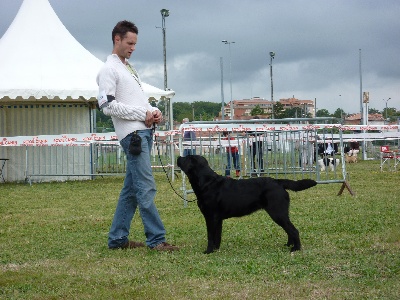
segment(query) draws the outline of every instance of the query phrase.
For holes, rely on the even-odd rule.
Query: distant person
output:
[[[250,136],[252,139],[252,141],[250,145],[252,157],[251,161],[252,163],[253,168],[253,172],[257,172],[257,168],[260,172],[264,172],[263,151],[263,147],[264,147],[261,135],[256,133],[251,133]]]
[[[229,142],[227,148],[226,146],[227,160],[227,166],[225,170],[225,176],[230,177],[231,164],[231,160],[233,160],[233,164],[236,171],[236,177],[240,177],[240,167],[239,154],[239,150],[237,146],[233,146]],[[230,132],[223,132],[223,136],[222,140],[226,140],[230,141],[231,140],[235,140],[235,138],[230,135]],[[235,145],[237,145],[237,141],[235,141]]]
[[[349,155],[352,156],[357,156],[360,150],[360,146],[358,141],[351,141],[350,144],[350,151]]]
[[[196,140],[196,135],[194,131],[190,130],[186,130],[185,132],[184,130],[183,141],[186,142],[190,142],[190,145],[185,145],[184,148],[183,152],[183,156],[192,155],[196,155],[196,151],[195,146],[191,143]],[[182,121],[183,124],[189,122],[189,120],[188,118],[184,118]]]
[[[150,105],[147,97],[143,91],[142,83],[136,70],[128,61],[136,46],[138,34],[138,28],[131,21],[121,21],[116,24],[112,32],[113,51],[99,72],[97,78],[99,88],[98,105],[105,115],[111,116],[118,139],[127,157],[126,173],[122,190],[120,194],[113,220],[108,236],[108,245],[109,249],[145,247],[145,243],[129,240],[128,238],[130,231],[131,222],[138,207],[146,238],[146,245],[151,249],[162,251],[169,251],[178,250],[178,247],[166,243],[165,236],[166,232],[154,202],[156,187],[151,167],[150,156],[150,151],[152,147],[153,135],[152,125],[162,122],[162,114],[158,109]]]
[[[308,170],[312,168],[313,167],[314,159],[314,151],[315,138],[312,133],[313,132],[307,131],[302,131],[304,132],[300,132],[299,140],[298,142],[299,146],[300,160],[300,167],[304,170]]]

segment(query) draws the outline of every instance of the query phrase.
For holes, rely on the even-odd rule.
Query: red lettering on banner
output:
[[[297,126],[291,126],[287,125],[279,128],[283,131],[288,131],[299,130],[299,127]]]
[[[21,143],[23,144],[21,145],[32,146],[47,145],[48,143],[48,141],[44,139],[42,140],[37,137],[33,137],[33,139],[31,140],[25,140]]]
[[[78,140],[75,138],[68,138],[70,137],[63,135],[65,136],[61,136],[61,138],[57,138],[53,139],[53,142],[58,143],[64,143]]]
[[[228,129],[226,128],[221,128],[217,125],[212,128],[207,128],[208,131],[217,132],[221,132],[228,131]]]
[[[237,128],[232,128],[232,131],[235,132],[242,132],[251,131],[251,128],[245,127],[243,125],[239,125],[239,127]]]
[[[18,142],[16,141],[6,139],[8,138],[4,138],[2,139],[4,140],[0,141],[0,145],[7,146],[14,146],[18,145]]]
[[[264,131],[262,132],[269,131],[274,131],[275,129],[275,127],[274,126],[270,126],[266,124],[263,124],[263,127],[258,127],[257,126],[256,131]]]

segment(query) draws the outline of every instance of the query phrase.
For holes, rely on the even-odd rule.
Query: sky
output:
[[[317,110],[326,109],[333,114],[338,107],[348,113],[360,112],[361,92],[369,92],[370,102],[368,107],[382,110],[386,107],[400,109],[400,0],[282,0],[203,0],[199,1],[179,0],[128,0],[49,0],[54,10],[67,29],[86,49],[104,62],[112,50],[111,31],[117,22],[125,19],[133,22],[139,27],[138,44],[130,60],[139,72],[143,81],[163,89],[164,83],[163,39],[161,9],[168,9],[170,14],[165,20],[168,87],[176,92],[173,102],[211,101],[222,102],[221,83],[223,77],[223,93],[225,102],[258,97],[271,100],[270,52],[276,52],[272,62],[273,100],[294,97],[301,100],[316,100]],[[23,0],[0,0],[0,38],[4,34],[16,15]]]

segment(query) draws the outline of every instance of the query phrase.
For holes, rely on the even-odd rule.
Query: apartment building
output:
[[[237,100],[233,100],[233,115],[235,120],[242,119],[252,119],[251,112],[257,105],[264,111],[264,114],[269,115],[272,113],[272,101],[262,98],[258,97],[254,97],[250,99]],[[315,118],[315,108],[313,100],[300,100],[293,97],[292,98],[280,99],[279,102],[283,105],[284,109],[293,108],[298,108],[307,114],[310,113]],[[231,102],[229,102],[224,108],[225,119],[230,119],[231,115]]]

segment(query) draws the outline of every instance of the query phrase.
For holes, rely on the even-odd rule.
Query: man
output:
[[[222,140],[228,140],[228,145],[226,148],[227,158],[227,165],[225,171],[225,176],[230,177],[231,162],[231,158],[232,158],[234,167],[236,170],[236,177],[240,177],[240,168],[239,153],[238,146],[231,145],[229,141],[234,140],[236,139],[230,135],[230,132],[224,131]],[[239,143],[236,141],[231,143],[236,145]]]
[[[250,133],[250,137],[252,141],[250,145],[252,157],[251,162],[252,160],[253,170],[251,173],[257,173],[257,168],[261,174],[264,172],[263,151],[264,145],[264,141],[262,140],[266,139],[261,135],[263,134],[257,134],[257,132],[253,132],[255,133]]]
[[[97,81],[99,88],[98,105],[105,115],[111,116],[118,139],[127,157],[126,175],[108,237],[108,245],[109,249],[145,247],[145,243],[128,240],[131,222],[138,206],[144,227],[146,239],[146,244],[150,249],[171,251],[179,249],[175,246],[166,243],[165,236],[165,229],[154,202],[156,191],[155,181],[152,172],[150,160],[150,151],[152,146],[153,124],[158,124],[162,119],[162,113],[156,108],[151,106],[143,91],[138,73],[128,61],[136,46],[138,33],[138,28],[132,23],[128,21],[120,21],[114,28],[112,32],[113,50],[111,54],[97,76]]]
[[[192,155],[196,155],[196,149],[194,145],[192,144],[196,139],[196,135],[194,131],[190,130],[185,130],[187,131],[184,131],[183,141],[185,142],[189,142],[191,144],[189,145],[185,145],[183,151],[183,156]],[[189,119],[188,118],[184,118],[182,121],[182,123],[188,123],[189,121]]]

